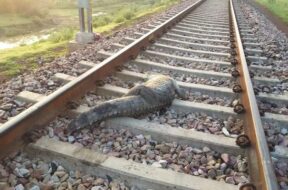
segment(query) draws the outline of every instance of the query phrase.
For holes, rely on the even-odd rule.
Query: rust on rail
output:
[[[239,79],[242,87],[241,101],[245,108],[245,132],[248,136],[251,142],[251,147],[247,149],[248,156],[249,162],[249,168],[251,180],[258,190],[275,190],[279,189],[270,155],[263,127],[262,126],[261,119],[258,108],[256,98],[254,93],[250,76],[243,48],[235,14],[233,6],[233,0],[230,0],[230,13],[232,24],[234,28],[235,35],[235,39],[236,44],[238,61],[241,64],[238,64],[240,75]]]
[[[57,90],[39,102],[32,106],[4,124],[0,128],[0,158],[4,157],[12,149],[21,142],[21,137],[30,130],[42,127],[58,115],[65,110],[68,102],[74,99],[80,98],[82,96],[88,91],[95,88],[96,82],[106,77],[110,74],[114,72],[119,65],[123,64],[139,54],[140,51],[146,47],[153,41],[164,33],[189,13],[200,5],[200,4],[206,0],[199,0],[179,13],[169,19],[134,42],[122,49],[118,52],[86,72],[77,78]]]

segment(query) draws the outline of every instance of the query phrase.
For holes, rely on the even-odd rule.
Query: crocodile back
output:
[[[145,83],[144,82],[144,86],[148,87],[152,91],[154,95],[155,101],[156,102],[167,104],[169,104],[174,100],[176,93],[175,95],[175,91],[174,80],[173,79],[167,76],[161,75],[154,77]]]

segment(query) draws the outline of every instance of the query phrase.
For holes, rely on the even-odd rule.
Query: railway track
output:
[[[247,25],[241,23],[241,15],[236,19],[234,8],[238,9],[234,1],[198,0],[181,12],[169,15],[146,27],[107,49],[98,52],[100,58],[98,63],[79,61],[79,68],[88,71],[77,77],[61,73],[55,74],[54,81],[64,85],[49,95],[38,94],[34,92],[24,91],[17,95],[17,101],[34,105],[0,126],[1,157],[7,156],[8,152],[22,145],[33,134],[27,132],[47,126],[42,130],[36,132],[43,137],[25,147],[25,151],[32,157],[38,157],[48,161],[57,160],[67,168],[77,168],[90,174],[117,177],[141,189],[258,189],[279,189],[269,151],[274,151],[276,145],[270,143],[267,129],[274,127],[280,128],[287,125],[287,118],[281,111],[281,105],[287,104],[287,97],[283,95],[271,95],[266,89],[273,91],[275,85],[281,85],[280,79],[272,79],[263,73],[270,71],[270,67],[257,62],[266,62]],[[86,129],[71,136],[65,135],[64,130],[70,120],[98,103],[127,93],[129,88],[146,80],[148,75],[157,73],[172,76],[182,88],[189,92],[189,100],[175,99],[170,108],[135,118],[116,118],[105,121],[91,129]],[[259,101],[271,103],[279,106],[272,110],[258,111]],[[274,159],[285,160],[285,156],[272,153]]]

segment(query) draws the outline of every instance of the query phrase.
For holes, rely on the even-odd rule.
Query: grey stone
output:
[[[103,148],[103,153],[106,154],[110,152],[111,148],[106,146]]]
[[[68,142],[70,143],[74,143],[75,141],[75,137],[73,136],[68,136]]]
[[[144,137],[141,133],[140,135],[137,135],[136,138],[140,140],[144,139]]]
[[[101,186],[94,186],[90,189],[93,190],[106,190]]]
[[[60,180],[58,176],[54,175],[51,177],[51,180],[55,183],[56,183],[60,182]]]
[[[199,175],[205,174],[204,173],[204,171],[202,169],[198,169],[198,171]]]
[[[216,176],[217,174],[215,169],[211,169],[207,171],[209,172],[207,173],[209,177],[213,179],[217,177]]]
[[[40,190],[40,187],[36,185],[35,185],[31,188],[29,189],[31,190]]]
[[[94,181],[93,185],[98,186],[103,185],[105,183],[104,179],[100,178],[98,178],[95,180]]]
[[[220,167],[221,170],[224,171],[226,169],[227,165],[226,163],[222,163]]]
[[[15,186],[17,183],[17,179],[16,175],[12,174],[10,174],[8,180],[9,183],[13,186]]]
[[[86,190],[86,188],[83,184],[79,184],[77,188],[77,190]]]
[[[157,161],[159,162],[162,167],[162,168],[166,168],[168,163],[167,162],[166,160],[161,160]]]
[[[230,135],[229,131],[224,127],[223,126],[222,131],[224,135],[229,137]]]
[[[45,175],[45,176],[43,180],[44,185],[45,184],[49,182],[51,177],[51,176],[52,175],[49,174]]]
[[[249,182],[248,181],[248,179],[244,176],[235,176],[233,177],[235,182],[237,183],[235,184],[240,184],[241,182],[241,184]]]
[[[19,168],[21,169],[16,168],[15,171],[18,177],[26,177],[30,176],[30,171],[28,169],[24,168]]]
[[[2,110],[9,111],[13,106],[14,105],[10,103],[6,103],[8,104],[5,104],[0,107]]]
[[[288,132],[288,130],[286,128],[282,128],[281,130],[281,134],[284,135],[286,135]]]
[[[146,144],[141,147],[141,151],[145,151],[144,152],[148,150],[150,147],[150,145]]]
[[[274,153],[282,156],[286,156],[287,158],[288,154],[288,148],[287,147],[281,146],[276,145],[275,148],[275,149]]]
[[[162,168],[162,166],[159,162],[155,162],[150,166],[158,168]]]
[[[9,174],[5,169],[1,167],[0,170],[0,178],[4,178],[9,176]]]
[[[192,151],[197,154],[200,154],[204,152],[200,149],[196,148],[195,147]]]
[[[198,176],[199,176],[199,175],[198,171],[194,171],[193,174],[193,175]]]
[[[222,155],[221,153],[221,157],[223,161],[227,164],[229,161],[229,155],[227,153],[223,153]]]
[[[226,177],[225,182],[231,184],[235,184],[235,182],[233,178],[234,177]]]
[[[59,165],[57,168],[57,171],[64,171],[66,170],[62,167],[64,166]]]
[[[203,147],[203,152],[207,152],[211,151],[209,147]]]
[[[52,127],[48,127],[48,136],[51,138],[55,137],[54,136],[54,129]]]
[[[19,185],[15,186],[15,190],[24,190],[24,186],[21,184],[17,184]]]
[[[2,116],[3,118],[6,112],[4,110],[0,110],[0,119]]]
[[[207,164],[207,158],[204,156],[202,156],[200,160],[201,162],[201,164]]]
[[[66,181],[69,177],[69,175],[67,173],[63,176],[62,176],[60,180],[62,181],[60,182],[62,182]]]
[[[47,82],[48,87],[49,86],[51,86],[55,85],[54,81],[50,80]]]
[[[247,162],[242,161],[238,161],[237,164],[237,168],[239,172],[243,172],[247,171],[247,167],[248,167],[246,163]]]
[[[170,151],[170,146],[169,146],[165,144],[159,144],[158,146],[157,144],[155,148],[158,150],[161,150],[159,151],[165,154],[169,153]]]
[[[65,171],[58,171],[58,170],[53,174],[60,178],[64,176],[66,173]]]

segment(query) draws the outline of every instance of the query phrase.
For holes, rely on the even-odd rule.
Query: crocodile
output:
[[[142,84],[137,85],[132,88],[122,97],[107,101],[99,104],[94,107],[88,111],[81,114],[75,119],[68,124],[67,131],[70,134],[81,129],[109,118],[116,117],[126,117],[145,114],[149,113],[153,111],[159,110],[172,104],[172,102],[175,98],[177,96],[182,99],[187,99],[187,96],[184,90],[179,87],[175,80],[170,77],[163,75],[155,75],[147,81]]]

